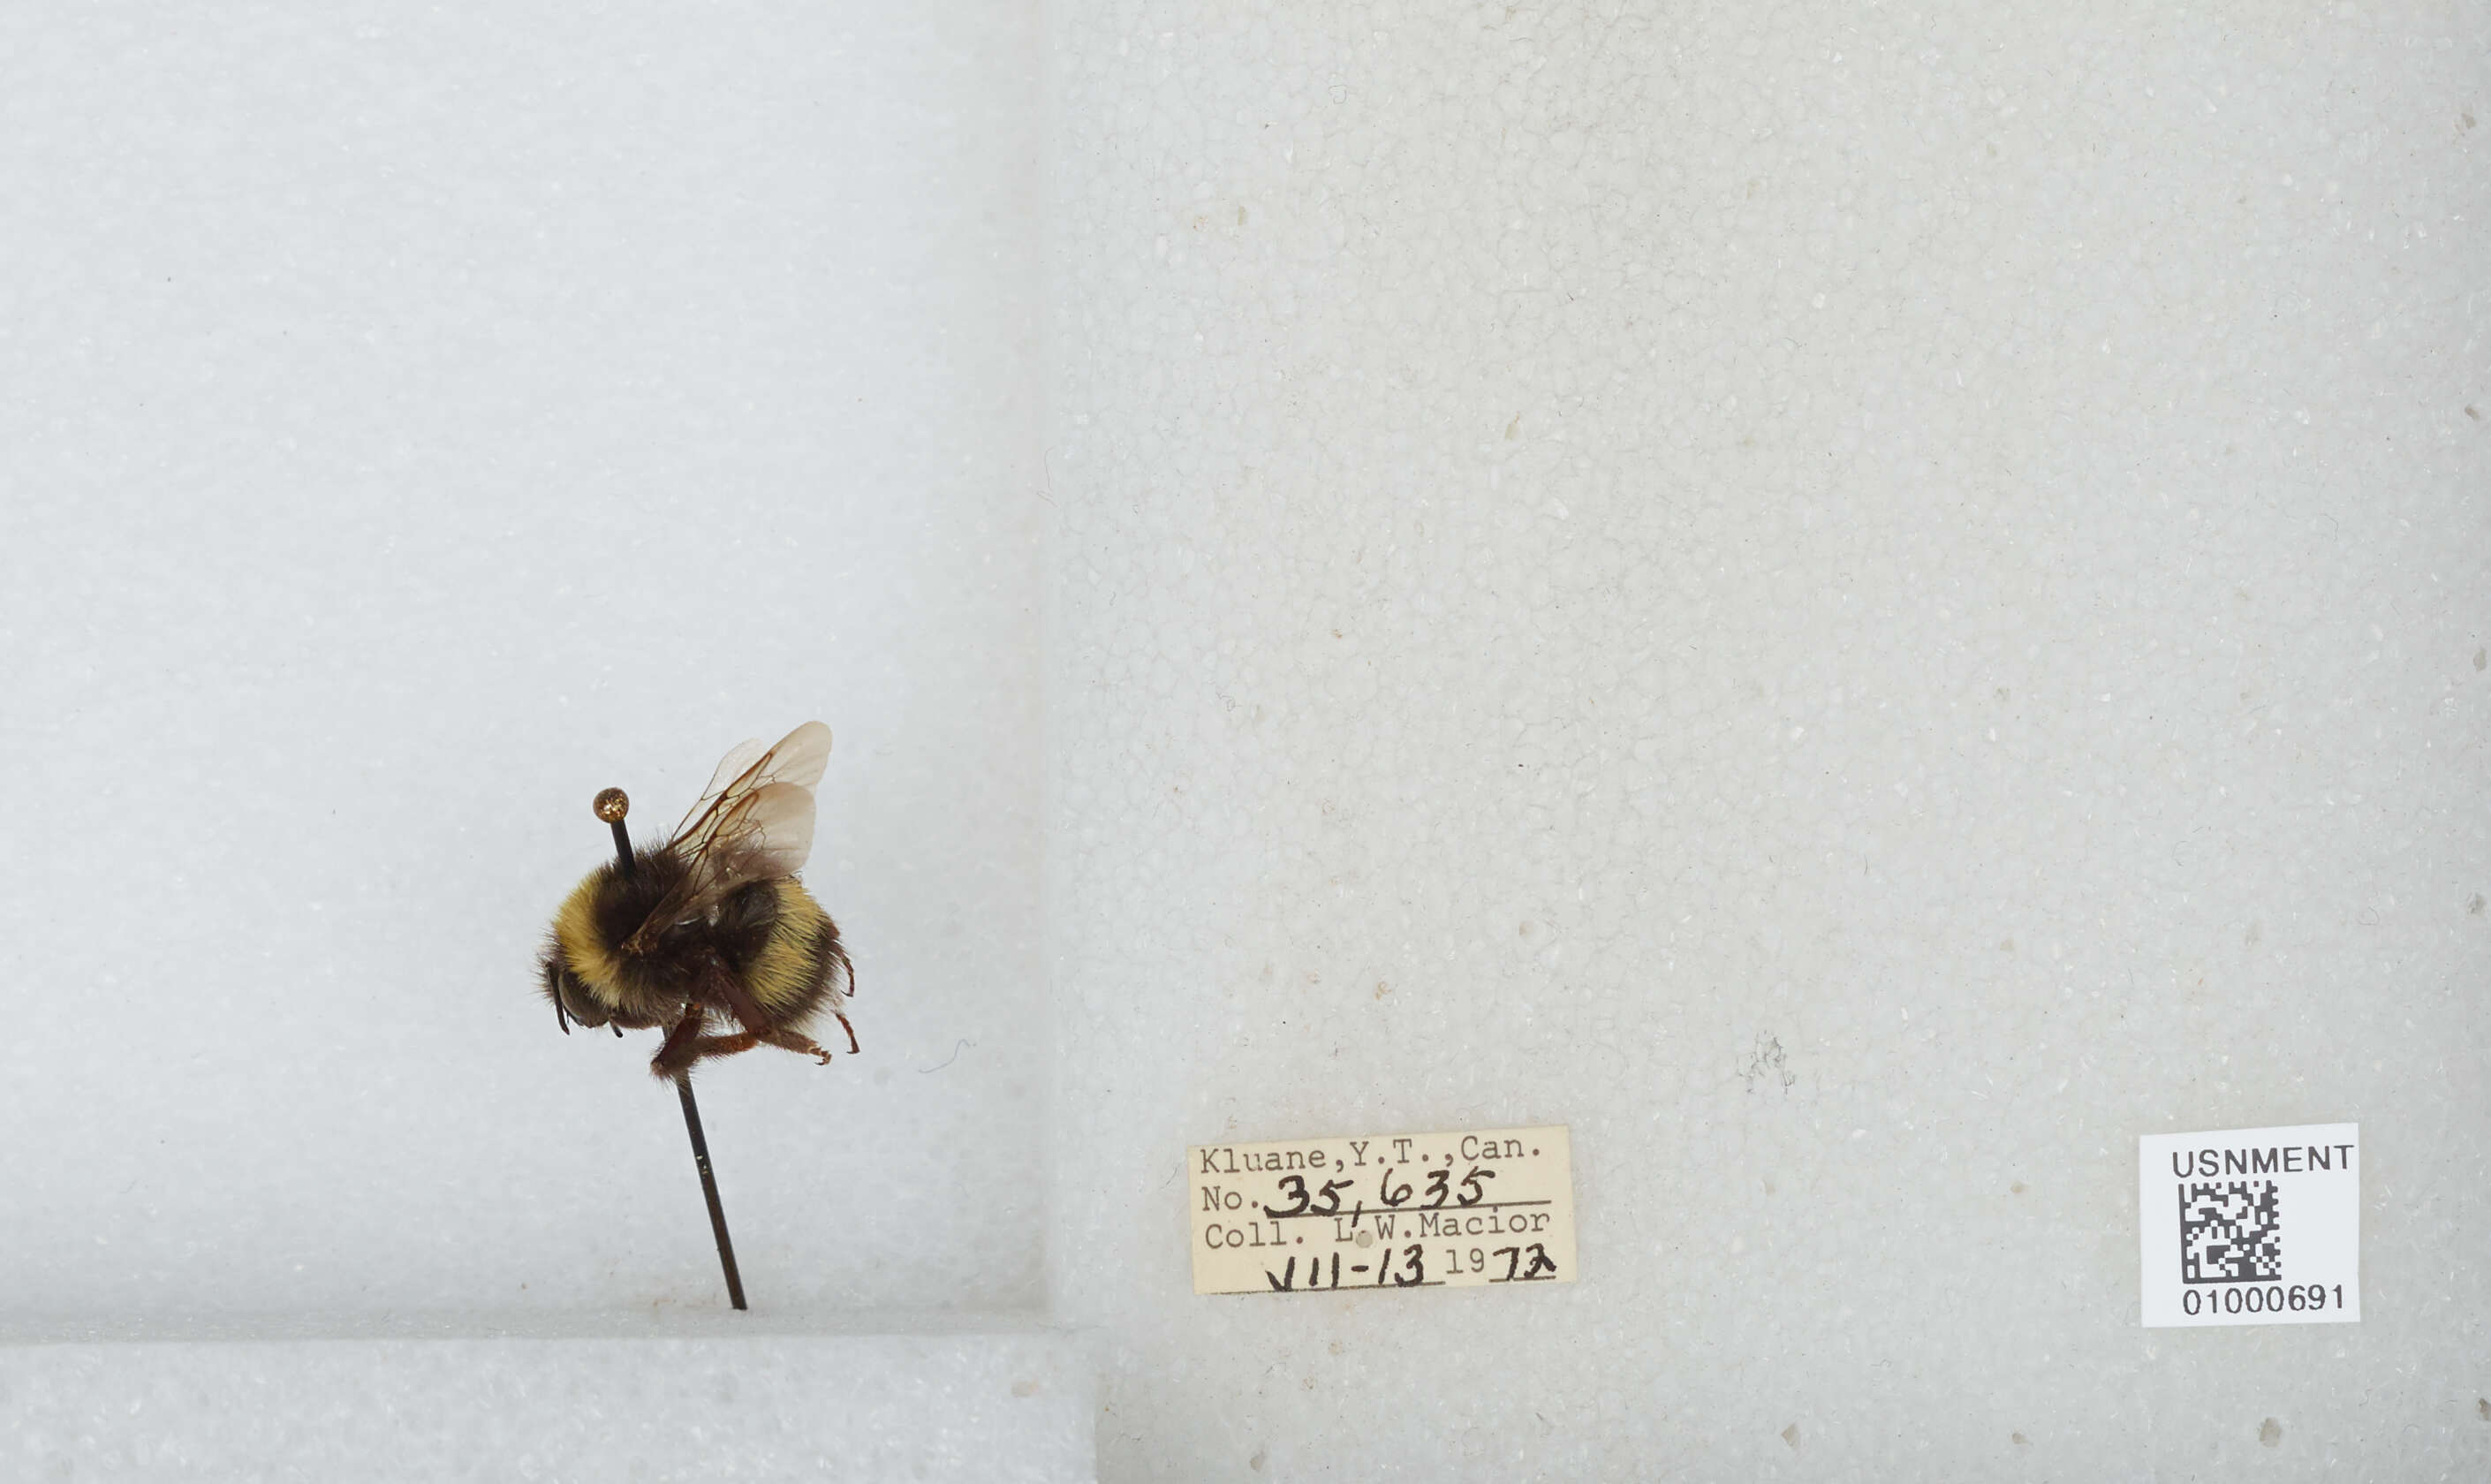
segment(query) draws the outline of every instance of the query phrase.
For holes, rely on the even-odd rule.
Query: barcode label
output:
[[[2140,1226],[2143,1323],[2149,1326],[2358,1321],[2359,1125],[2338,1124],[2150,1136],[2140,1139]]]
[[[2182,1184],[2179,1196],[2183,1282],[2187,1284],[2280,1281],[2282,1274],[2278,1183],[2269,1180]]]

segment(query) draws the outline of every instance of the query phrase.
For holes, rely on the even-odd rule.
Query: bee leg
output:
[[[830,1064],[832,1054],[807,1037],[798,1033],[775,1028],[758,1033],[759,1038],[781,1048],[814,1057],[821,1064]]]
[[[615,1022],[612,1027],[616,1038],[623,1038],[623,1029],[619,1022]]]
[[[706,1008],[695,1000],[686,1009],[680,1020],[671,1028],[651,1062],[651,1072],[662,1080],[670,1080],[689,1069],[699,1054],[692,1049],[700,1038],[700,1033],[706,1019]]]
[[[691,1042],[684,1064],[684,1069],[702,1060],[732,1055],[750,1050],[759,1043],[759,1036],[752,1033],[746,1032],[729,1034],[700,1036]]]
[[[742,1045],[704,1054],[720,1055],[743,1051],[761,1041],[816,1058],[822,1064],[828,1064],[831,1055],[804,1034],[778,1026],[733,975],[721,970],[711,975],[710,984],[725,1002],[729,1010],[746,1029]]]
[[[709,975],[708,986],[724,1002],[727,1011],[748,1031],[757,1034],[765,1033],[775,1028],[775,1023],[740,982],[730,974],[721,970]]]
[[[846,1032],[851,1043],[851,1054],[858,1054],[860,1049],[853,1027],[845,1015],[835,1011],[835,1016]]]

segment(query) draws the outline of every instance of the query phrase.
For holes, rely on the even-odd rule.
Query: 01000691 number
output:
[[[2341,1286],[2304,1285],[2234,1286],[2216,1289],[2187,1289],[2181,1297],[2182,1312],[2191,1316],[2221,1314],[2232,1315],[2275,1312],[2302,1312],[2343,1307]]]

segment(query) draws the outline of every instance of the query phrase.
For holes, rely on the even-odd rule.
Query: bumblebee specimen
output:
[[[662,1079],[678,1079],[703,1059],[736,1054],[765,1043],[814,1056],[827,1065],[832,1056],[805,1033],[808,1022],[827,1009],[847,1030],[851,1053],[859,1048],[843,1008],[854,988],[853,969],[835,923],[794,877],[809,854],[816,811],[813,793],[831,751],[831,731],[814,720],[765,750],[757,739],[730,750],[698,801],[664,844],[633,851],[623,824],[629,800],[617,788],[599,794],[595,809],[613,829],[618,858],[588,875],[560,907],[541,958],[542,990],[566,1034],[571,1024],[666,1030],[650,1070]]]

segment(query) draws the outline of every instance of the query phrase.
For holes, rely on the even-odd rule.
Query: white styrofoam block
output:
[[[672,824],[729,744],[818,715],[836,733],[809,880],[855,951],[862,1057],[827,1068],[771,1050],[704,1070],[707,1125],[756,1304],[1022,1308],[1037,1302],[1040,1091],[1038,570],[1030,499],[1033,20],[1007,2],[894,15],[874,6],[440,6],[379,0],[314,12],[217,4],[146,18],[63,10],[20,28],[0,92],[0,978],[13,1018],[0,1042],[0,1334],[132,1318],[176,1328],[217,1315],[716,1305],[715,1259],[673,1095],[645,1072],[654,1038],[562,1037],[532,964],[554,906],[610,849],[589,798],[623,784],[644,839]]]
[[[477,1310],[528,1332],[723,1316],[679,1126],[635,1046],[558,1037],[526,986],[533,935],[602,844],[584,800],[611,781],[668,820],[728,742],[818,713],[839,734],[811,882],[857,946],[867,1059],[832,1069],[751,1056],[704,1081],[705,1110],[758,1316],[790,1337],[865,1306],[1053,1306],[1114,1357],[1098,1414],[1106,1477],[2105,1475],[2480,1472],[2491,1454],[2478,986],[2486,963],[2486,562],[2479,19],[2418,7],[1482,8],[1062,4],[1046,14],[1055,94],[1040,124],[1027,7],[465,9],[379,2],[346,11],[57,15],[28,29],[0,92],[0,279],[15,296],[0,343],[0,981],[17,1013],[0,1043],[0,1335],[360,1332]],[[1545,1120],[1574,1128],[1584,1281],[1548,1292],[1242,1300],[1186,1293],[1181,1149],[1199,1139]],[[2139,1132],[2343,1120],[2366,1141],[2364,1321],[2333,1329],[2147,1335],[2136,1327],[2128,1156]],[[162,1434],[93,1424],[117,1378],[73,1345],[11,1351],[7,1409],[103,1471],[161,1438],[250,1467],[252,1440],[317,1440],[342,1396],[307,1345],[110,1352],[203,1377]],[[921,1429],[929,1371],[829,1342],[832,1375]],[[635,1400],[648,1355],[608,1335],[571,1343]],[[367,1386],[402,1350],[356,1341]],[[300,1380],[258,1413],[217,1404]]]
[[[172,1478],[207,1480],[957,1480],[1069,1484],[1093,1478],[1095,1390],[1078,1344],[1060,1336],[1019,1334],[664,1339],[366,1340],[0,1347],[0,1475],[33,1484]]]
[[[1053,890],[1062,1057],[1051,1266],[1059,1318],[1115,1334],[1099,1440],[1107,1479],[2479,1476],[2491,1467],[2491,1144],[2480,987],[2491,969],[2491,297],[2479,292],[2491,205],[2482,15],[2443,7],[1126,5],[1056,7],[1051,257]],[[1182,1244],[1187,1143],[1548,1122],[1573,1128],[1582,1282],[1537,1292],[1195,1298]],[[2358,1120],[2368,1145],[2362,1323],[2327,1329],[2162,1333],[2138,1328],[2133,1158],[2143,1132]]]

